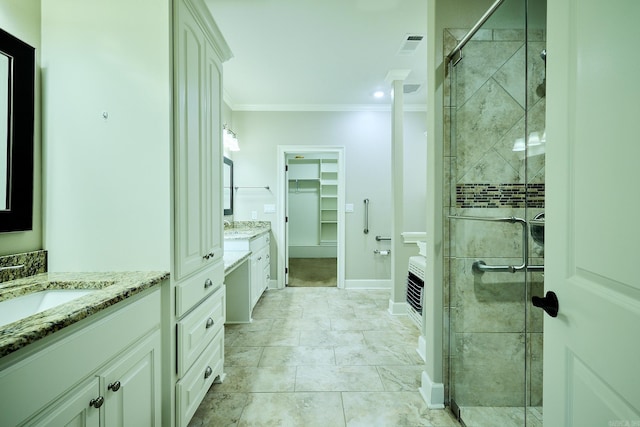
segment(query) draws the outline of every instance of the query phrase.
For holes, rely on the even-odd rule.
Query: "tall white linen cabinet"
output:
[[[175,381],[175,418],[177,426],[186,426],[214,380],[223,380],[225,300],[223,250],[222,165],[223,161],[221,138],[222,61],[230,58],[230,51],[202,2],[191,0],[175,0],[174,11],[174,199],[175,204],[174,233],[174,267],[172,275],[175,286],[175,301],[176,343],[177,369],[172,371]]]

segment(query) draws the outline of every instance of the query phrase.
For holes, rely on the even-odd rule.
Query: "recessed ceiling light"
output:
[[[373,96],[377,98],[381,98],[384,97],[384,92],[382,91],[378,91],[374,92]]]

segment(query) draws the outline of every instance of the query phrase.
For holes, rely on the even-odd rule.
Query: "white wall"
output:
[[[171,168],[171,85],[170,0],[110,0],[42,0],[42,20],[43,114],[46,119],[44,126],[46,205],[45,243],[52,271],[168,270],[170,266]]]
[[[33,229],[29,231],[5,233],[0,233],[0,256],[42,249],[42,165],[41,122],[40,107],[41,103],[40,90],[40,73],[36,71],[35,80],[34,155]],[[1,0],[0,5],[0,27],[6,31],[32,46],[36,49],[36,70],[39,70],[41,38],[40,27],[40,0]]]
[[[345,280],[375,280],[390,279],[390,258],[374,255],[373,249],[386,249],[390,245],[374,241],[376,235],[389,236],[391,229],[391,117],[389,112],[233,112],[234,131],[238,134],[241,150],[233,154],[235,181],[238,186],[270,186],[271,190],[239,190],[235,195],[234,220],[251,220],[251,211],[256,211],[260,220],[272,221],[272,228],[284,213],[264,214],[264,204],[276,204],[277,184],[277,145],[344,146],[346,171],[346,203],[352,203],[355,209],[354,213],[347,213],[345,221],[346,237]],[[407,219],[411,231],[424,230],[425,198],[425,113],[407,112],[405,118],[406,163],[405,176],[417,182],[405,191],[408,200],[415,193],[410,205],[418,207]],[[364,234],[364,198],[370,199],[369,220],[369,234]]]

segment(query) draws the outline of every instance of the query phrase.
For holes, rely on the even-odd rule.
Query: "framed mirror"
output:
[[[34,85],[35,81],[35,49],[0,28],[0,232],[32,230],[33,190]]]
[[[223,170],[223,199],[224,215],[233,215],[233,161],[226,157],[224,157]]]

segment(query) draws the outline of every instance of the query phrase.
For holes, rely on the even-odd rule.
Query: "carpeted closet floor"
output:
[[[289,258],[289,282],[286,286],[293,287],[337,287],[337,258]]]

